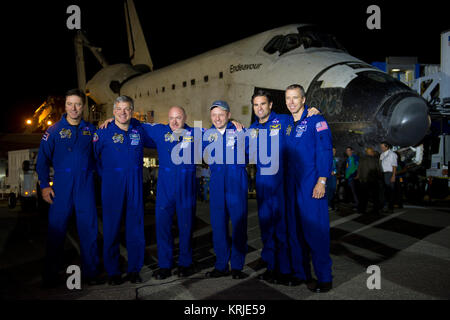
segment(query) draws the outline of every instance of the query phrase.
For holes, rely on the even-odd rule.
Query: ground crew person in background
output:
[[[203,184],[204,182],[203,189],[204,194],[203,197],[204,201],[209,201],[209,192],[210,174],[210,170],[206,164],[203,164],[202,166],[202,170]]]
[[[397,156],[397,162],[396,175],[395,190],[394,194],[395,204],[397,204],[399,209],[403,208],[403,199],[405,180],[404,181],[406,172],[407,173],[408,169],[405,165],[405,163],[401,158],[400,154],[397,150],[395,153]]]
[[[393,213],[394,207],[395,186],[396,174],[398,164],[397,159],[397,154],[391,149],[392,147],[388,142],[384,141],[380,144],[381,152],[380,159],[383,175],[384,189],[384,197],[385,195],[383,206],[384,207],[387,201],[387,210],[383,207],[383,213]]]
[[[298,284],[306,282],[309,289],[314,292],[325,292],[330,290],[332,286],[332,276],[330,250],[330,230],[327,200],[325,193],[326,181],[331,172],[333,155],[332,151],[331,132],[325,119],[319,114],[306,119],[307,111],[305,92],[302,86],[296,84],[287,87],[285,95],[287,106],[292,115],[291,122],[286,130],[287,166],[288,164],[287,174],[288,212],[287,216],[291,254],[291,265]],[[315,273],[318,281],[312,281],[309,256],[311,255]]]
[[[348,146],[346,149],[346,155],[348,156],[346,160],[345,177],[351,190],[354,202],[354,207],[356,210],[359,206],[359,202],[358,195],[355,178],[357,176],[359,163],[359,158],[354,153],[353,155],[353,151],[352,147]]]
[[[247,220],[248,206],[247,202],[248,186],[248,178],[246,168],[247,159],[238,162],[239,154],[245,156],[246,143],[238,143],[245,131],[237,131],[235,126],[230,122],[231,112],[227,102],[219,100],[213,103],[210,108],[212,127],[203,134],[204,159],[210,166],[211,173],[210,186],[210,216],[213,235],[213,245],[216,256],[216,262],[213,270],[206,273],[206,277],[216,278],[230,275],[229,262],[231,266],[231,274],[233,279],[242,279],[249,276],[242,272],[247,251]],[[228,229],[229,219],[231,219],[232,227],[232,235],[230,240]],[[233,156],[233,163],[227,163],[227,153]],[[217,145],[218,149],[212,149],[208,146]]]
[[[90,284],[100,283],[98,276],[97,234],[98,230],[94,183],[94,176],[95,164],[92,149],[92,140],[96,128],[82,119],[83,110],[86,99],[84,94],[78,88],[66,92],[65,108],[66,112],[58,122],[48,128],[41,141],[36,167],[43,199],[51,204],[49,212],[48,225],[47,253],[43,278],[44,286],[51,287],[59,285],[58,272],[61,266],[64,242],[68,223],[71,214],[75,209],[77,226],[79,236],[82,265],[82,276]],[[54,169],[54,175],[53,186],[50,185],[50,179],[49,175],[51,165]]]
[[[375,155],[373,148],[368,147],[366,150],[366,155],[360,158],[358,169],[358,173],[355,179],[359,181],[359,202],[358,213],[366,213],[369,197],[373,203],[373,208],[370,213],[373,214],[378,214],[381,208],[380,203],[380,181],[382,176],[381,169],[378,158]]]
[[[105,129],[98,131],[94,138],[94,149],[98,162],[102,180],[102,206],[103,210],[104,262],[109,278],[109,284],[117,285],[122,283],[121,271],[119,267],[119,259],[120,227],[123,216],[125,218],[126,232],[126,243],[128,255],[127,279],[132,283],[138,283],[143,282],[139,274],[144,262],[145,242],[144,231],[143,172],[143,147],[155,147],[153,141],[147,139],[140,122],[132,118],[134,106],[131,98],[127,96],[119,96],[114,103],[113,113],[115,117],[115,121]]]

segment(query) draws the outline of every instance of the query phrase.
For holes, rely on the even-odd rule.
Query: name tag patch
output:
[[[82,129],[82,135],[86,135],[91,136],[91,133],[89,127],[86,127]]]

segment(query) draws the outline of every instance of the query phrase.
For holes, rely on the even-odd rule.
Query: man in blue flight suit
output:
[[[272,162],[276,161],[278,163],[262,163],[260,153],[257,161],[256,186],[256,191],[258,207],[258,214],[263,246],[261,254],[262,259],[267,263],[267,270],[258,276],[259,279],[284,284],[288,284],[289,278],[291,271],[289,258],[287,234],[287,229],[285,217],[284,178],[283,157],[284,133],[283,128],[287,128],[288,115],[279,115],[272,111],[272,102],[268,93],[262,91],[258,91],[252,97],[252,103],[255,114],[258,119],[250,127],[251,139],[257,139],[258,146],[261,146],[261,138],[265,142],[267,150],[267,155],[271,155]],[[263,168],[268,168],[269,166],[276,167],[274,172],[262,173]],[[261,153],[263,148],[258,148]]]
[[[267,264],[267,270],[258,276],[259,279],[287,285],[291,284],[291,272],[287,234],[285,206],[284,173],[284,162],[285,132],[291,115],[275,113],[272,109],[273,102],[269,93],[260,89],[252,97],[253,110],[258,119],[250,126],[250,137],[257,140],[258,148],[256,183],[256,191],[258,207],[258,212],[263,248],[261,254],[262,258]],[[308,117],[320,112],[315,108],[308,108]],[[264,159],[265,153],[272,161],[270,162]]]
[[[307,119],[307,107],[305,103],[305,92],[302,86],[296,84],[288,87],[285,94],[287,106],[292,115],[291,122],[286,130],[287,166],[288,164],[287,175],[288,212],[287,216],[291,254],[291,264],[294,275],[298,280],[298,284],[306,282],[309,289],[314,292],[328,292],[332,287],[332,263],[330,255],[330,230],[327,200],[325,196],[325,189],[326,181],[330,174],[332,166],[332,145],[331,132],[325,119],[318,114]],[[309,255],[311,256],[317,281],[312,280]]]
[[[229,106],[225,101],[218,100],[213,103],[210,108],[212,127],[204,133],[203,138],[204,156],[205,162],[209,164],[211,169],[210,190],[210,215],[213,237],[213,245],[216,256],[216,262],[213,270],[206,273],[206,277],[216,278],[230,275],[229,262],[231,265],[231,274],[233,279],[242,279],[248,276],[242,272],[247,251],[247,208],[248,180],[246,166],[248,159],[246,155],[247,144],[245,142],[245,130],[237,131],[236,127],[230,120],[231,114]],[[230,240],[228,229],[228,224],[230,218],[232,225],[232,235]]]
[[[128,262],[127,277],[131,283],[138,283],[143,282],[139,274],[144,262],[145,243],[143,218],[144,214],[143,191],[143,146],[154,147],[154,142],[147,138],[139,121],[132,119],[133,101],[129,96],[119,96],[115,101],[113,112],[116,120],[105,129],[98,131],[94,138],[94,151],[98,160],[102,181],[102,199],[104,248],[103,253],[105,267],[109,277],[109,284],[118,285],[122,283],[121,272],[119,266],[119,237],[121,221],[125,214],[126,236],[126,243],[128,255]]]
[[[97,237],[98,227],[95,197],[94,178],[95,164],[92,149],[92,139],[95,132],[95,127],[81,119],[86,98],[84,94],[77,88],[66,92],[65,108],[66,112],[59,121],[48,129],[41,140],[36,167],[43,199],[51,204],[49,208],[47,253],[43,278],[45,287],[53,287],[59,283],[58,274],[61,264],[64,242],[69,218],[75,209],[77,226],[79,235],[83,278],[90,284],[100,283],[98,276],[98,266]],[[53,185],[50,184],[50,166],[54,167],[54,174]]]
[[[172,229],[173,217],[176,211],[179,233],[179,244],[180,250],[178,262],[178,277],[187,277],[195,272],[192,259],[192,228],[195,217],[196,203],[196,166],[194,145],[194,130],[199,130],[195,134],[201,139],[201,128],[192,128],[186,124],[186,114],[183,108],[175,106],[169,109],[169,124],[143,124],[145,134],[155,142],[157,147],[159,163],[159,171],[157,184],[156,205],[155,211],[156,219],[156,236],[158,255],[158,264],[160,268],[152,275],[159,280],[164,279],[170,276],[173,262],[173,242]],[[197,155],[201,162],[201,140],[198,145]]]

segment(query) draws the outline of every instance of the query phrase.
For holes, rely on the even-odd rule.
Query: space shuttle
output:
[[[278,113],[289,113],[285,104],[284,91],[287,86],[296,83],[302,85],[306,91],[306,104],[320,108],[329,123],[333,137],[333,142],[340,153],[348,146],[360,151],[369,146],[378,147],[379,143],[385,140],[396,146],[405,147],[417,145],[423,139],[429,127],[428,107],[425,100],[403,83],[369,64],[349,54],[334,36],[316,26],[303,24],[288,25],[260,33],[163,68],[154,70],[152,61],[133,1],[126,0],[125,11],[131,64],[102,64],[103,68],[86,83],[85,92],[95,103],[95,109],[102,114],[101,120],[111,117],[114,99],[119,95],[128,95],[135,100],[135,116],[143,121],[167,123],[167,114],[169,107],[176,105],[184,107],[187,113],[187,123],[193,125],[193,121],[202,121],[204,127],[210,127],[209,105],[215,100],[226,100],[231,108],[232,117],[248,127],[255,118],[250,100],[255,90],[262,89],[269,91],[274,99],[273,110]]]

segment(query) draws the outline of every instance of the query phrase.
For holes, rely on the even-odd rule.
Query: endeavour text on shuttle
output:
[[[230,65],[230,73],[246,70],[254,70],[259,69],[262,65],[262,63],[258,63],[260,64],[246,64]]]

